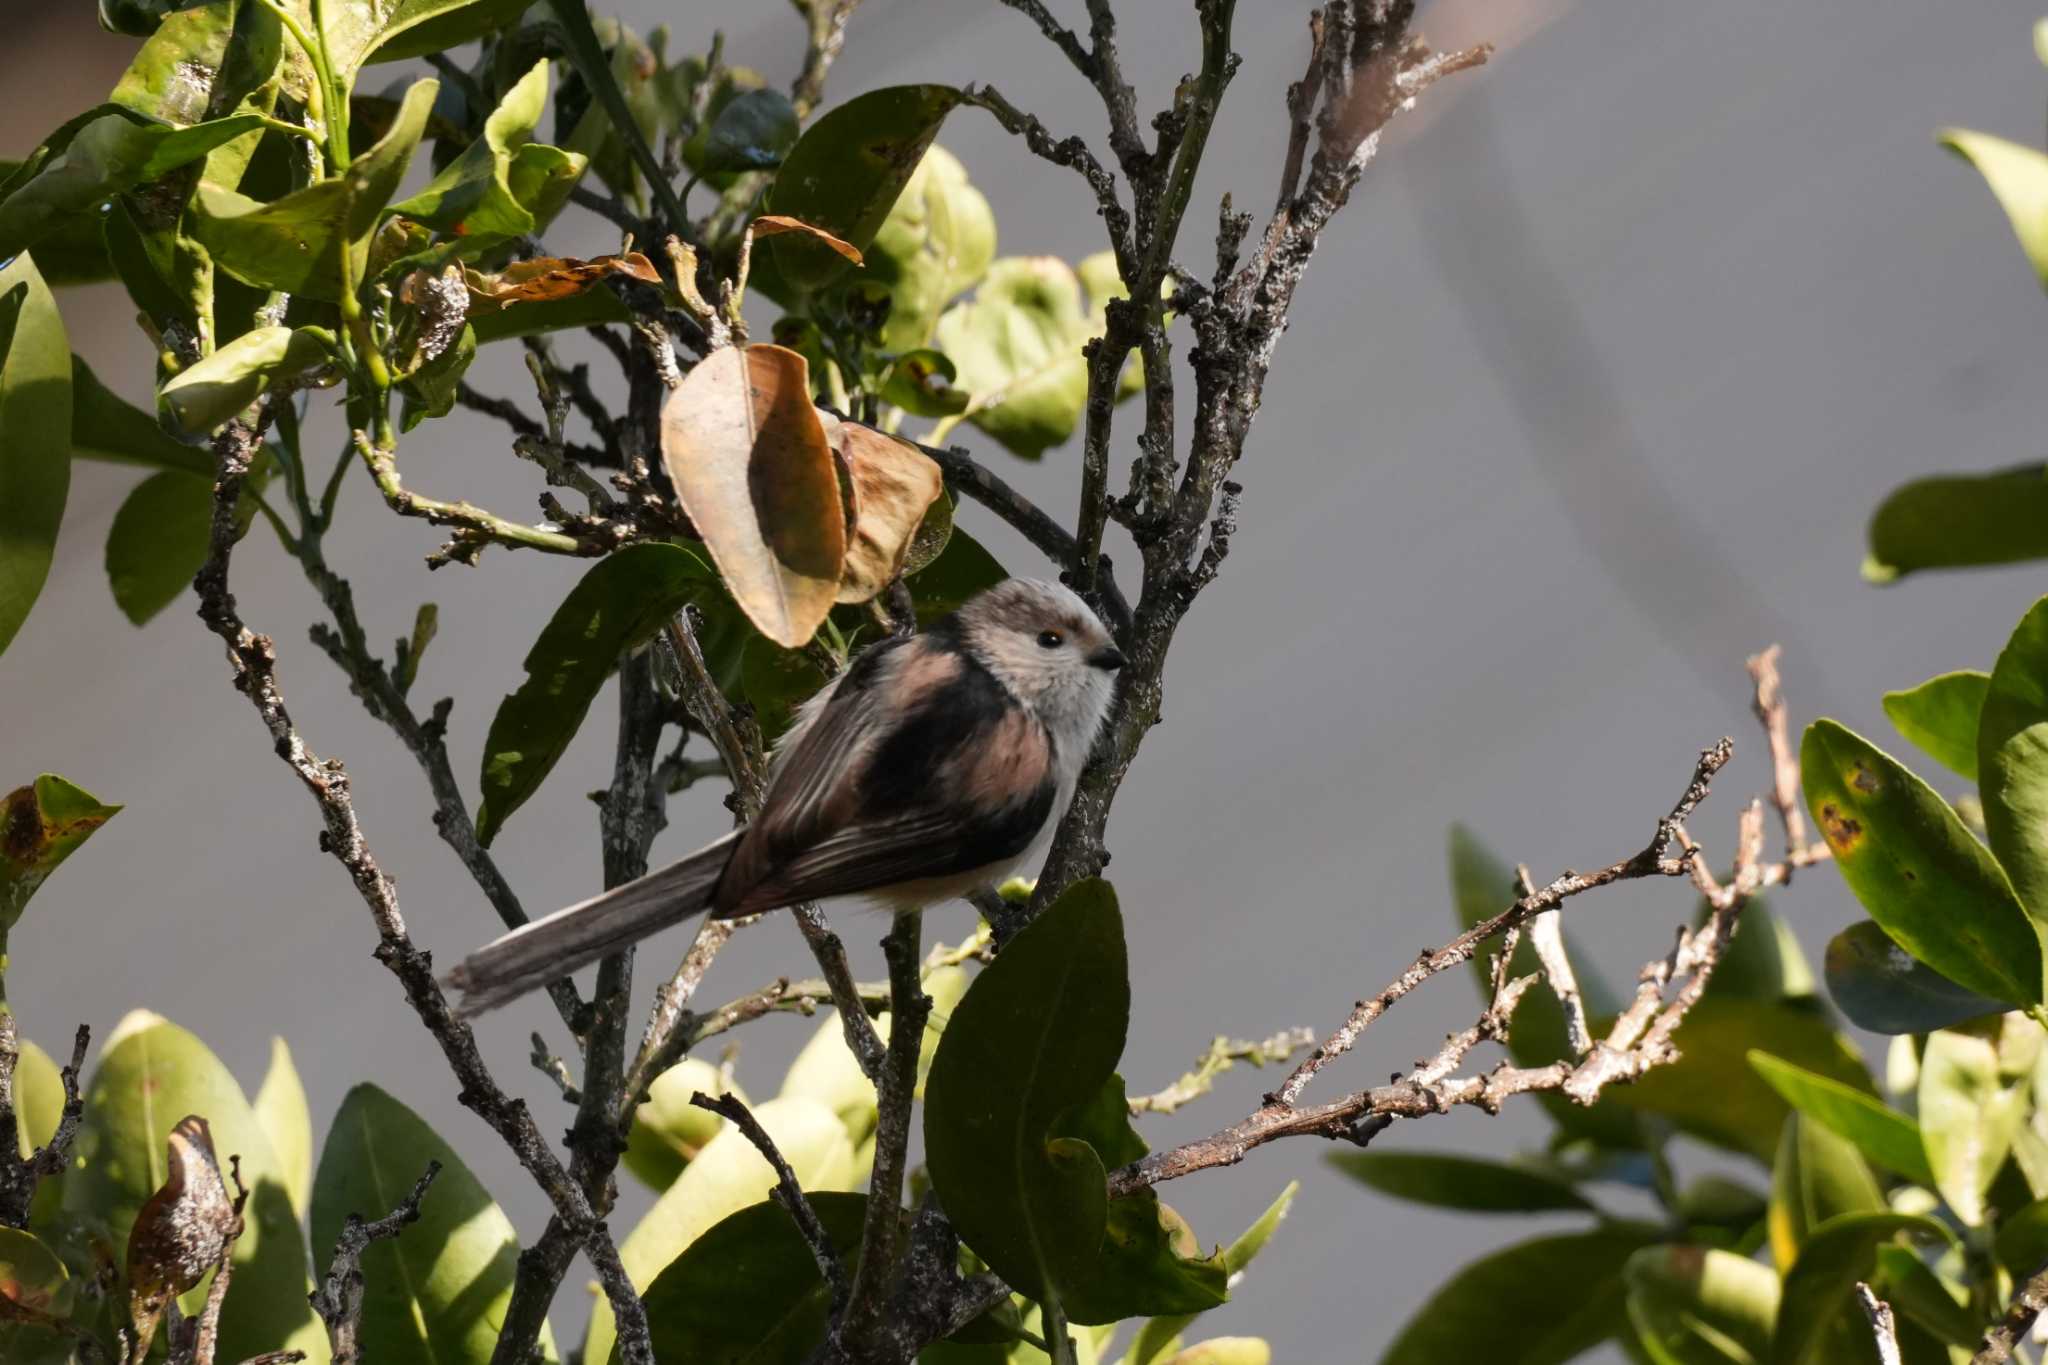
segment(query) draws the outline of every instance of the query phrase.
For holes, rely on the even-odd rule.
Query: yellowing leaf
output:
[[[765,636],[789,649],[806,644],[836,601],[847,546],[839,483],[822,421],[810,398],[808,368],[802,356],[779,346],[718,350],[698,365],[668,399],[663,415],[663,461],[682,501],[736,602]]]

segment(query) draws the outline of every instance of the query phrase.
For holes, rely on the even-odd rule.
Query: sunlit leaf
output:
[[[970,184],[964,167],[948,150],[935,144],[927,150],[873,242],[868,254],[868,275],[888,287],[892,305],[881,335],[882,344],[890,350],[905,351],[927,346],[941,313],[957,298],[979,283],[995,256],[997,236],[993,213],[986,198]]]
[[[1757,1365],[1767,1358],[1780,1298],[1780,1279],[1771,1269],[1731,1252],[1681,1244],[1642,1248],[1631,1256],[1623,1269],[1631,1319],[1654,1359],[1674,1365]]]
[[[334,356],[332,335],[321,328],[269,326],[249,331],[173,376],[161,388],[158,398],[183,430],[196,433],[211,430],[241,413],[271,385],[292,380],[330,364]]]
[[[704,541],[732,597],[764,636],[789,649],[805,644],[834,605],[846,552],[845,526],[833,458],[817,409],[812,405],[806,364],[799,354],[780,347],[759,345],[718,350],[697,365],[668,399],[662,417],[663,460],[684,507]]]
[[[1999,565],[2048,557],[2048,474],[2039,463],[1987,474],[1928,477],[1904,484],[1886,497],[1873,515],[1868,530],[1868,554],[1863,567],[1864,577],[1879,584],[1919,570]]]
[[[1900,733],[1924,752],[1964,778],[1975,781],[1978,775],[1977,735],[1981,710],[1990,680],[1989,675],[1972,669],[1941,674],[1914,688],[1884,694],[1884,710]]]
[[[270,1064],[251,1107],[278,1158],[279,1172],[295,1211],[303,1218],[309,1207],[313,1180],[311,1120],[305,1093],[285,1039],[276,1036],[272,1041]]]
[[[205,1119],[189,1115],[173,1126],[167,1141],[167,1175],[164,1183],[143,1205],[128,1236],[125,1267],[129,1296],[129,1314],[142,1350],[146,1351],[170,1300],[193,1289],[221,1264],[237,1217]]]
[[[719,1068],[699,1058],[689,1057],[657,1076],[649,1088],[649,1098],[638,1107],[621,1164],[657,1192],[667,1188],[727,1122],[722,1116],[690,1103],[699,1091],[715,1096],[732,1093],[746,1103],[745,1093]]]
[[[46,774],[0,798],[0,938],[18,921],[28,902],[45,880],[96,830],[123,808],[105,804],[59,775]]]
[[[1977,168],[2007,214],[2019,243],[2044,285],[2048,285],[2048,155],[2035,148],[1984,133],[1960,129],[1946,129],[1939,136],[1939,140]]]
[[[469,270],[464,276],[473,300],[473,314],[498,309],[560,301],[591,290],[609,276],[621,276],[659,285],[661,276],[648,258],[638,251],[589,259],[540,257],[514,262],[495,274]]]
[[[860,250],[823,229],[790,216],[764,213],[752,220],[748,228],[756,240],[795,233],[823,246],[856,265],[860,264],[863,258]]]
[[[550,66],[542,59],[514,84],[486,119],[482,135],[417,193],[393,205],[391,212],[461,238],[461,257],[475,256],[506,240],[535,232],[541,221],[535,210],[564,195],[581,175],[586,162],[579,154],[545,147],[532,141],[548,97]],[[514,177],[524,155],[525,174]]]
[[[68,493],[70,468],[71,367],[69,346],[58,310],[32,259],[24,255],[0,269],[0,652],[4,652],[24,623],[47,577]]]
[[[1935,1185],[1961,1220],[1974,1226],[1986,1215],[1985,1195],[2009,1153],[2015,1132],[2025,1113],[2025,1091],[2008,1085],[2000,1075],[1995,1027],[1968,1030],[1944,1029],[1929,1034],[1922,1051],[1918,1097],[1919,1127]]]

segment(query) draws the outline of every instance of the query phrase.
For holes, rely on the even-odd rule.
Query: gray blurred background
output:
[[[1825,713],[1886,737],[1878,694],[1952,667],[1985,667],[2044,581],[2037,571],[1917,578],[1883,591],[1858,580],[1864,521],[1885,489],[1918,472],[1983,469],[2048,455],[2048,307],[1983,184],[1930,137],[1947,122],[2037,138],[2048,82],[2028,43],[2039,2],[1644,5],[1628,0],[1437,0],[1419,27],[1439,45],[1497,39],[1494,64],[1437,89],[1388,144],[1312,266],[1239,476],[1248,487],[1233,556],[1180,635],[1165,709],[1113,819],[1114,871],[1135,941],[1134,1024],[1124,1069],[1135,1091],[1170,1082],[1213,1036],[1329,1024],[1448,929],[1443,834],[1456,819],[1543,877],[1636,850],[1704,743],[1733,734],[1739,759],[1694,830],[1725,856],[1739,796],[1764,784],[1742,659],[1780,639],[1795,720]],[[427,1116],[464,1152],[528,1237],[545,1205],[487,1129],[456,1105],[444,1066],[370,952],[374,931],[342,872],[316,850],[313,808],[270,749],[187,598],[138,633],[115,610],[99,561],[105,530],[134,473],[80,464],[51,585],[0,666],[0,780],[54,769],[127,809],[51,882],[13,937],[13,1002],[45,1043],[148,1005],[204,1036],[253,1090],[274,1031],[290,1039],[321,1129],[351,1082],[372,1077]],[[1430,1288],[1473,1255],[1545,1229],[1396,1207],[1327,1170],[1323,1144],[1297,1140],[1165,1190],[1207,1239],[1228,1239],[1293,1176],[1309,1193],[1241,1292],[1202,1331],[1265,1334],[1283,1361],[1371,1360]],[[420,940],[449,961],[498,926],[432,828],[418,770],[303,637],[318,603],[260,529],[236,561],[246,618],[280,639],[283,685],[310,744],[349,763],[363,820]],[[427,597],[442,607],[419,693],[457,696],[451,746],[471,784],[485,724],[575,563],[494,551],[480,570],[423,571],[435,531],[388,515],[358,480],[332,548],[379,638],[398,636]],[[993,81],[1061,133],[1101,134],[1100,106],[1026,21],[988,0],[867,0],[830,84],[835,97],[906,80]],[[1304,57],[1303,3],[1242,0],[1237,76],[1189,216],[1184,260],[1205,275],[1216,196],[1269,205],[1284,135],[1282,94]],[[113,84],[132,44],[100,33],[82,2],[14,15],[0,57],[0,155],[18,155]],[[594,812],[581,795],[607,779],[610,702],[499,846],[529,910],[543,913],[599,884]],[[1003,251],[1081,257],[1102,245],[1080,181],[1033,160],[973,110],[942,134],[996,206]],[[526,516],[539,481],[492,424],[466,417],[426,427],[401,456],[412,486]],[[782,6],[625,0],[631,23],[669,22],[683,51],[725,29],[728,57],[786,81],[801,53],[797,23]],[[1469,981],[1450,975],[1390,1015],[1322,1085],[1332,1096],[1406,1066],[1474,1013]],[[1643,885],[1576,901],[1568,913],[1610,977],[1623,981],[1689,910],[1680,887]],[[1197,59],[1186,3],[1123,0],[1125,62],[1149,113]],[[63,296],[74,344],[118,391],[144,402],[148,351],[114,289]],[[530,1028],[563,1042],[550,1009],[529,1003],[485,1023],[486,1054],[553,1129],[569,1116],[525,1059]],[[793,928],[771,919],[726,950],[703,994],[721,1000],[809,964]],[[1532,1104],[1492,1120],[1468,1110],[1379,1142],[1503,1154],[1544,1134]],[[1155,1145],[1240,1117],[1273,1078],[1240,1070],[1176,1117],[1145,1121]],[[1813,953],[1856,912],[1824,869],[1775,901]],[[813,1023],[773,1018],[742,1032],[741,1083],[766,1095]],[[967,433],[985,461],[1060,508],[1072,506],[1076,451],[1027,467]],[[656,856],[680,854],[725,826],[716,794],[681,801]],[[498,348],[473,373],[479,387],[531,401],[515,348]],[[839,913],[863,975],[879,974],[879,920]],[[1043,564],[972,506],[964,519],[1016,571]],[[571,251],[616,245],[586,219],[553,240]],[[575,1341],[585,1312],[579,1286],[557,1311],[557,1333]],[[928,934],[957,940],[971,923],[963,908],[932,915]],[[681,950],[674,933],[645,955],[642,986]],[[650,1199],[629,1181],[622,1231]]]

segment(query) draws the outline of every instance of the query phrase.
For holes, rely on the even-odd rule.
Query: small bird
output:
[[[1114,696],[1114,674],[1126,661],[1097,615],[1074,593],[1058,584],[1012,579],[985,590],[920,634],[877,642],[802,707],[774,757],[759,816],[744,828],[637,880],[512,931],[472,954],[450,972],[465,1017],[492,1009],[708,907],[712,919],[743,917],[807,901],[859,894],[896,913],[921,909],[1006,877],[1044,848],[1067,805]]]

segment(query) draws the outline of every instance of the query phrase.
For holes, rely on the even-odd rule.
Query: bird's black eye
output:
[[[1046,630],[1038,636],[1038,644],[1045,649],[1058,649],[1064,642],[1064,636],[1059,630]]]

